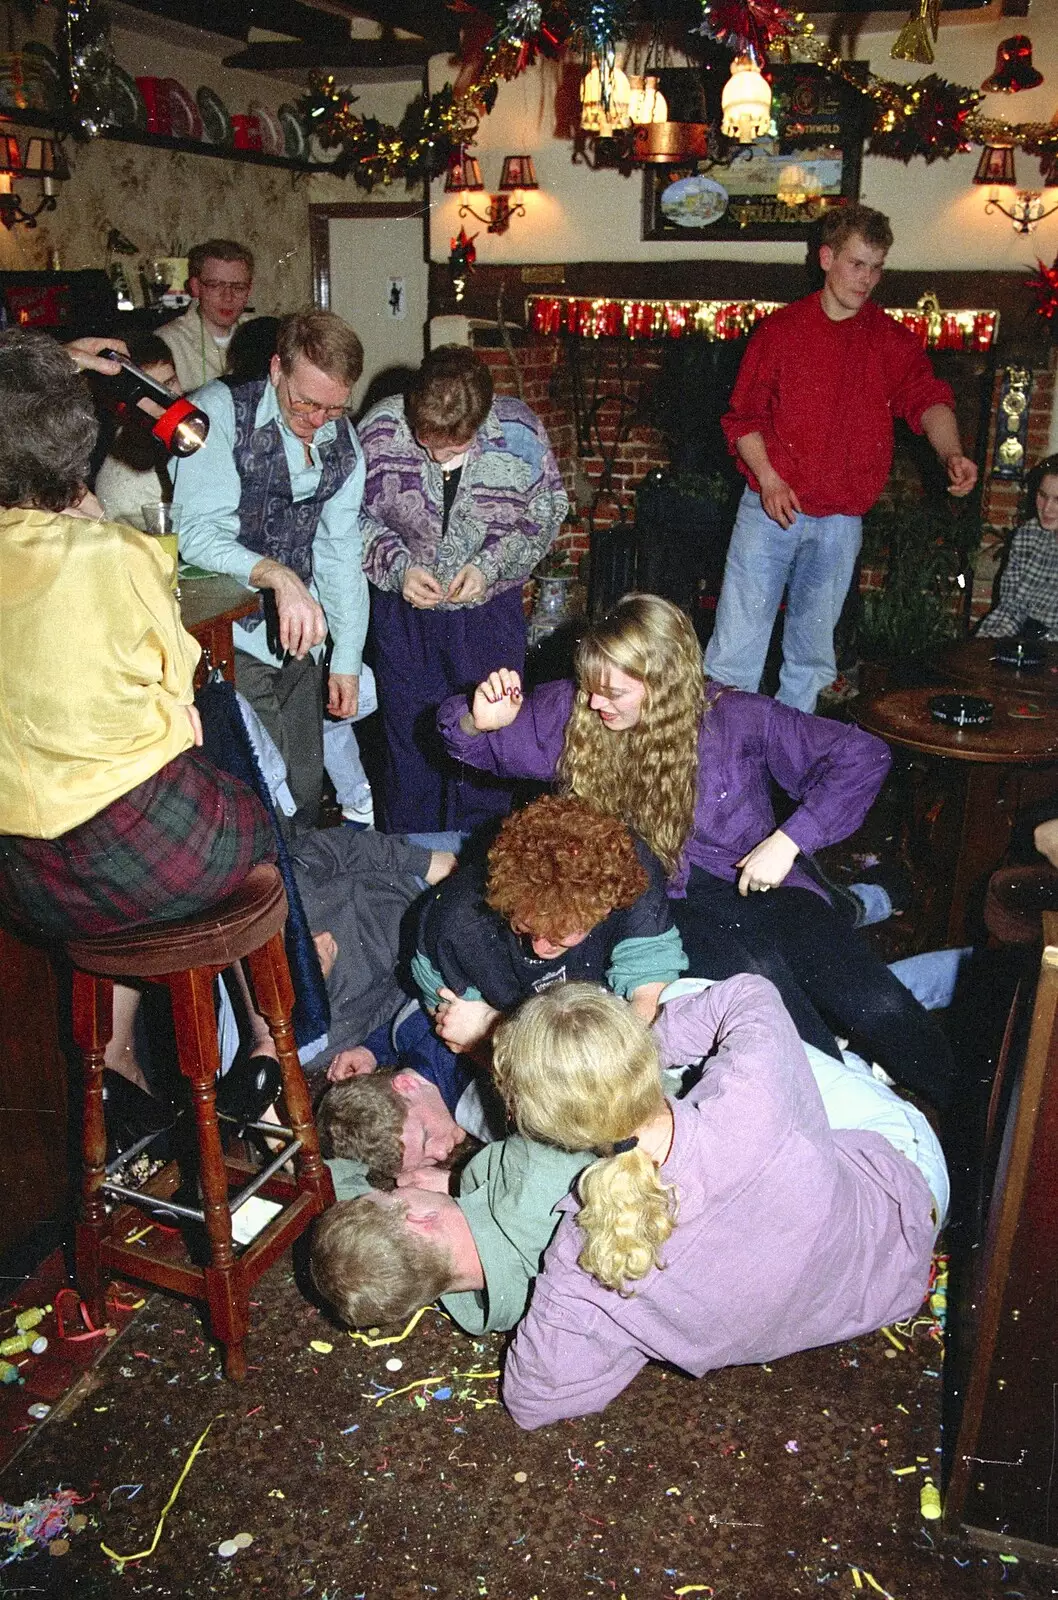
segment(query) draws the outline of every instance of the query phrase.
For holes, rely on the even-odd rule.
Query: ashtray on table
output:
[[[938,723],[958,727],[988,727],[994,718],[994,702],[983,697],[966,694],[953,693],[932,696],[927,704],[932,719]]]

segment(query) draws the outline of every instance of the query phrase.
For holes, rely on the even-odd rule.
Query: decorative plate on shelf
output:
[[[0,55],[0,108],[7,110],[52,110],[53,92],[49,77],[36,58],[16,52]]]
[[[339,147],[325,147],[318,136],[313,133],[310,137],[308,147],[308,159],[314,163],[329,165],[334,163],[339,153]]]
[[[264,153],[275,156],[285,155],[285,138],[283,128],[275,112],[258,102],[253,102],[249,109],[250,115],[258,119],[261,133],[262,149]]]
[[[46,109],[52,110],[59,109],[63,104],[65,99],[63,73],[58,58],[49,46],[40,41],[30,40],[23,43],[22,52],[26,65],[36,73],[43,87],[47,104]]]
[[[305,160],[307,152],[307,142],[304,128],[295,107],[288,102],[279,107],[278,116],[283,131],[285,155],[293,160]]]
[[[204,136],[207,142],[225,147],[231,147],[233,142],[233,133],[230,116],[226,106],[219,96],[209,86],[202,86],[197,90],[196,99],[203,123]]]
[[[145,132],[147,128],[147,113],[145,104],[133,77],[118,65],[112,64],[107,75],[107,103],[110,119],[116,126]]]
[[[169,101],[171,129],[174,137],[200,141],[203,136],[203,119],[195,102],[189,93],[178,80],[167,78],[162,80],[163,89],[167,92]]]
[[[727,210],[729,197],[726,189],[716,180],[700,174],[694,174],[674,181],[661,193],[660,202],[662,213],[668,221],[682,227],[699,228],[717,222]]]

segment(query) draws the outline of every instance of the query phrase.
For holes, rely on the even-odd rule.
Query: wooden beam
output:
[[[346,39],[338,41],[308,39],[297,42],[258,41],[223,59],[223,66],[264,72],[321,68],[349,71],[414,68],[420,74],[432,54],[430,46],[423,40],[383,39]]]

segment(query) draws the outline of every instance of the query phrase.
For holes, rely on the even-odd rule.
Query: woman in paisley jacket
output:
[[[522,401],[494,394],[490,371],[469,347],[438,347],[427,357],[405,396],[386,399],[373,407],[358,430],[366,458],[367,474],[362,513],[365,570],[372,585],[372,623],[379,699],[385,737],[384,800],[386,827],[391,831],[466,830],[509,809],[509,787],[475,772],[457,771],[445,757],[434,727],[436,708],[445,697],[471,687],[502,665],[523,665],[527,640],[521,586],[552,544],[570,505],[544,427]]]

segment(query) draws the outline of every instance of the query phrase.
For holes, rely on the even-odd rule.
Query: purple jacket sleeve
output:
[[[568,679],[544,684],[525,696],[515,721],[503,729],[490,733],[468,734],[460,727],[460,719],[468,708],[466,695],[453,696],[443,702],[438,710],[437,725],[447,750],[453,758],[495,776],[548,782],[554,779],[562,749],[565,729],[573,703],[574,685]]]
[[[766,719],[764,734],[767,766],[773,778],[789,796],[799,802],[798,808],[780,826],[805,855],[849,837],[862,824],[888,773],[892,756],[884,741],[852,725],[804,713],[767,698],[754,696]]]

